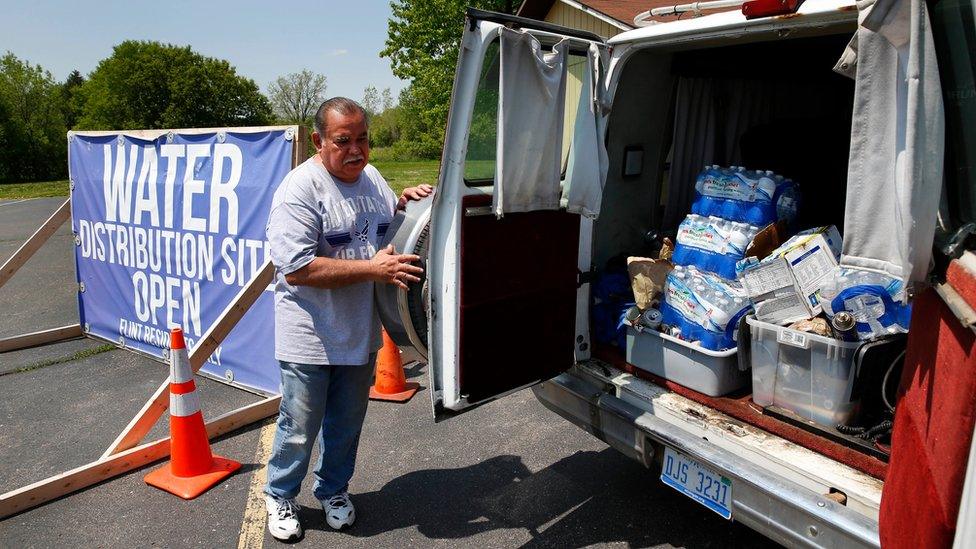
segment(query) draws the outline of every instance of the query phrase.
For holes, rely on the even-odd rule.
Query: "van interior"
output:
[[[673,235],[679,223],[690,210],[695,177],[704,165],[737,166],[774,171],[800,183],[803,193],[796,226],[806,228],[834,223],[843,235],[844,203],[854,86],[854,81],[831,70],[851,38],[847,34],[671,52],[657,48],[635,52],[622,70],[608,124],[607,143],[610,165],[603,198],[602,213],[595,226],[594,262],[600,269],[623,255],[650,254],[655,243],[646,238],[648,231]],[[624,150],[640,146],[644,152],[641,175],[623,177]]]
[[[626,271],[627,256],[657,257],[664,236],[674,237],[678,225],[690,210],[697,173],[706,165],[735,166],[774,171],[798,182],[802,192],[794,230],[834,224],[843,236],[847,166],[855,82],[833,70],[852,34],[848,33],[695,49],[653,47],[636,51],[625,61],[613,99],[607,132],[609,167],[601,213],[594,226],[593,265],[600,275]],[[626,362],[625,350],[614,342],[594,341],[594,357],[737,419],[777,435],[882,480],[887,467],[886,438],[868,442],[838,432],[833,426],[817,426],[786,413],[763,409],[751,402],[749,387],[723,397],[710,397],[654,375]],[[862,386],[861,421],[874,423],[885,415],[880,395],[884,376],[893,358],[889,350],[865,356],[859,382]],[[634,150],[642,151],[639,173],[624,175],[625,155]],[[740,358],[748,363],[748,336],[739,338]]]

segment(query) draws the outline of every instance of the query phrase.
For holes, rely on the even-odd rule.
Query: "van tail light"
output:
[[[750,0],[742,4],[742,13],[748,19],[752,19],[777,15],[794,14],[799,8],[804,0]]]

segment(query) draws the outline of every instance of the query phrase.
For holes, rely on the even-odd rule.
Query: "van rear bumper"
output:
[[[876,522],[842,505],[713,444],[619,398],[600,387],[571,374],[565,373],[532,389],[543,405],[625,454],[641,462],[659,474],[661,455],[664,445],[679,450],[734,481],[732,513],[734,519],[778,542],[790,547],[880,547],[879,536]]]

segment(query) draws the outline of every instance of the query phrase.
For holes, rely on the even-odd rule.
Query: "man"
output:
[[[352,100],[339,97],[324,102],[316,112],[312,137],[317,153],[286,176],[275,193],[267,229],[271,257],[277,269],[275,298],[276,358],[280,364],[282,397],[265,492],[269,531],[276,539],[293,540],[303,536],[295,501],[306,473],[313,445],[319,434],[321,456],[315,470],[314,494],[321,503],[329,525],[337,530],[352,525],[356,513],[346,490],[354,469],[358,442],[366,410],[376,353],[382,344],[379,320],[373,304],[374,283],[395,284],[403,288],[417,280],[422,268],[412,265],[419,256],[397,254],[392,246],[376,250],[396,210],[410,200],[428,196],[433,190],[428,184],[406,189],[398,200],[378,171],[368,163],[369,151],[367,117],[362,107]]]

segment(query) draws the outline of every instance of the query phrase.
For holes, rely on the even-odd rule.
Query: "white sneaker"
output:
[[[352,526],[355,521],[355,509],[346,490],[331,497],[325,502],[323,502],[323,510],[325,513],[327,522],[330,527],[337,530]]]
[[[268,516],[267,522],[269,531],[274,538],[283,541],[289,541],[296,540],[302,536],[303,530],[298,517],[298,506],[294,499],[280,500],[266,494],[266,508]]]

